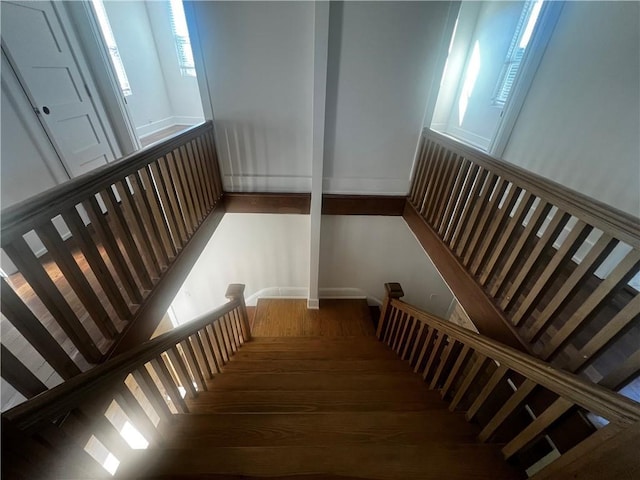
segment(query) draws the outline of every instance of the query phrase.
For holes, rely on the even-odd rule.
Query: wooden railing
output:
[[[535,355],[571,372],[584,373],[592,380],[613,389],[619,389],[638,375],[640,368],[640,296],[638,291],[640,264],[640,220],[515,166],[488,156],[437,133],[424,130],[409,196],[411,206],[495,305],[501,317]]]
[[[559,458],[540,470],[534,478],[569,478],[559,474],[567,464],[599,448],[601,444],[628,427],[637,429],[640,425],[640,404],[569,373],[554,368],[547,363],[471,331],[432,316],[401,301],[403,294],[400,284],[386,284],[387,294],[377,329],[377,336],[414,367],[414,372],[420,373],[431,389],[439,389],[443,398],[449,402],[449,410],[464,409],[468,421],[478,422],[482,428],[478,439],[482,441],[494,441],[504,444],[502,449],[505,459],[518,462],[523,469],[529,468],[547,456]],[[576,411],[598,417],[599,424],[606,423],[602,429],[588,431],[576,439],[575,432],[567,436],[563,430],[570,428],[565,422]]]
[[[227,291],[229,302],[222,307],[153,339],[15,407],[2,415],[2,476],[8,478],[109,478],[107,457],[111,455],[110,464],[125,461],[132,448],[121,434],[125,420],[151,445],[161,445],[163,441],[162,424],[171,421],[172,414],[189,412],[184,396],[191,398],[208,389],[207,383],[251,336],[243,294],[245,285],[232,284]]]
[[[56,373],[59,381],[71,378],[106,358],[117,339],[134,321],[154,289],[183,251],[200,226],[219,202],[223,194],[211,122],[207,122],[155,145],[91,172],[2,211],[1,248],[15,267],[8,277],[1,280],[1,310],[3,315],[2,362],[2,377],[25,397],[29,398],[47,389]]]

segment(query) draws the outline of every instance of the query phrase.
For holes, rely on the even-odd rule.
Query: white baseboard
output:
[[[307,299],[308,308],[315,309],[319,308],[319,300],[324,299],[366,299],[369,306],[381,306],[383,302],[379,299],[369,295],[364,290],[357,288],[319,288],[319,299],[312,299],[308,298],[308,289],[303,287],[268,287],[262,289],[247,297],[245,301],[247,306],[256,306],[258,299],[263,298],[302,299]]]
[[[196,125],[200,123],[204,122],[204,117],[184,116],[173,116],[174,125]]]
[[[333,194],[372,195],[406,195],[409,190],[410,184],[409,179],[360,178],[349,178],[325,177],[323,180],[323,193]]]
[[[148,124],[136,127],[136,133],[138,137],[142,137],[147,136],[169,127],[174,125],[174,117],[170,116],[163,119],[148,123]]]
[[[257,175],[233,175],[225,174],[223,177],[223,186],[225,190],[231,192],[278,192],[301,193],[307,193],[311,191],[311,177],[303,176],[279,176]]]

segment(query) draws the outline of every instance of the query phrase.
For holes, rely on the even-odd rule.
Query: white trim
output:
[[[245,301],[246,305],[251,306],[255,306],[259,298],[270,298],[293,299],[307,299],[308,295],[308,289],[303,287],[268,287],[260,290],[246,298]]]
[[[278,192],[301,193],[307,193],[311,191],[311,177],[305,176],[281,176],[259,175],[225,174],[223,177],[223,186],[225,191],[234,192]]]
[[[320,288],[318,300],[314,299],[308,299],[308,289],[303,287],[268,287],[262,289],[247,297],[245,301],[246,305],[251,306],[256,306],[257,302],[260,298],[299,299],[307,299],[307,304],[308,308],[315,309],[315,300],[319,302],[320,299],[366,299],[369,306],[381,306],[383,302],[376,297],[370,296],[364,290],[357,288],[342,287],[332,288]]]
[[[174,121],[174,125],[187,125],[191,126],[199,124],[203,122],[204,122],[204,117],[188,116],[173,116]]]
[[[140,139],[141,138],[147,136],[174,125],[174,117],[170,116],[156,121],[151,122],[145,125],[136,127],[136,133]]]
[[[320,303],[318,298],[314,299],[308,298],[307,301],[307,309],[314,310],[319,310],[320,306],[319,303]]]
[[[323,189],[324,193],[335,194],[358,194],[395,195],[405,196],[408,193],[411,181],[407,178],[396,179],[382,178],[353,178],[325,177],[323,180]]]
[[[491,138],[481,136],[462,128],[453,125],[449,125],[444,132],[458,140],[468,144],[483,151],[487,151],[487,149],[491,142]]]

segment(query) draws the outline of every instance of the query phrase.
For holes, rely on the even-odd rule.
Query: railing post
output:
[[[402,298],[404,295],[401,285],[398,283],[385,283],[386,294],[384,302],[381,308],[381,312],[378,324],[376,335],[379,340],[382,335],[384,323],[387,321],[391,308],[391,300],[395,298]]]
[[[249,323],[248,318],[244,296],[245,284],[230,284],[226,292],[225,297],[230,300],[238,300],[240,304],[241,320],[241,327],[243,336],[245,341],[249,341],[251,338],[251,331]]]

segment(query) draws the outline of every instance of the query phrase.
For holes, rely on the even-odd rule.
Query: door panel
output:
[[[86,87],[56,12],[51,2],[13,2],[3,1],[1,5],[2,11],[2,45],[26,93],[37,112],[40,121],[63,160],[65,167],[72,176],[77,176],[106,163],[115,158]]]

